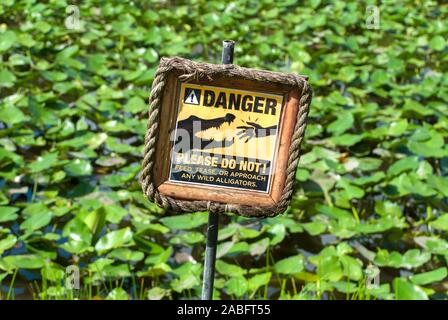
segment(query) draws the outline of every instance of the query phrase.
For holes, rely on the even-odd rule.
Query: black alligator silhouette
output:
[[[211,128],[218,128],[225,123],[231,124],[236,118],[233,114],[228,113],[223,117],[216,118],[210,119],[203,119],[197,116],[193,116],[193,115],[186,119],[182,120],[178,122],[177,128],[186,130],[190,133],[193,134],[194,126],[195,121],[196,125],[201,129],[197,132],[195,134],[199,132],[207,130]]]
[[[231,146],[234,142],[235,138],[228,139],[220,141],[198,137],[197,134],[212,128],[218,129],[225,123],[231,124],[236,118],[232,113],[227,113],[224,117],[205,119],[193,115],[185,119],[178,122],[177,126],[178,134],[175,143],[176,148],[180,149],[184,152],[194,148],[200,148],[200,150]],[[237,129],[242,129],[237,135],[239,139],[246,139],[245,144],[252,138],[264,137],[276,134],[277,130],[277,126],[276,125],[265,128],[254,122],[243,121],[249,126],[238,126]],[[185,141],[185,136],[187,133],[188,141]],[[184,130],[183,132],[178,130]]]
[[[202,149],[210,149],[218,147],[226,147],[231,146],[234,142],[234,138],[228,140],[220,141],[216,141],[213,139],[206,139],[198,137],[197,134],[207,130],[213,128],[219,129],[219,127],[226,123],[230,124],[237,118],[232,114],[228,113],[223,117],[208,119],[203,119],[197,116],[191,116],[185,119],[178,122],[177,126],[177,130],[185,130],[188,134],[189,140],[187,145],[183,138],[183,134],[178,135],[177,139],[175,143],[177,146],[182,140],[183,142],[181,146],[180,146],[184,152],[192,148],[197,146]]]

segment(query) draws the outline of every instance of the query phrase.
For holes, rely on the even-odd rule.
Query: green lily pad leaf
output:
[[[394,176],[399,174],[403,172],[416,170],[418,166],[419,162],[418,161],[418,157],[414,156],[412,157],[407,157],[399,160],[392,164],[387,171],[387,175],[390,176]]]
[[[360,280],[363,276],[362,264],[361,263],[358,259],[353,258],[347,255],[344,255],[340,257],[340,262],[342,263],[344,275],[350,279],[356,281]]]
[[[0,256],[7,250],[11,248],[15,245],[17,241],[17,237],[11,234],[10,234],[3,239],[0,239]]]
[[[409,113],[414,117],[422,117],[431,115],[434,112],[430,109],[425,107],[417,101],[413,100],[406,99],[403,108],[404,111],[406,111],[406,114]]]
[[[77,45],[73,45],[65,48],[56,55],[56,61],[61,62],[67,61],[79,51],[79,46]]]
[[[400,120],[391,122],[387,129],[387,135],[390,136],[399,136],[405,133],[407,128],[408,128],[408,123],[407,119],[404,119]]]
[[[67,251],[76,254],[80,254],[90,249],[91,244],[93,236],[89,227],[84,221],[77,217],[70,221],[64,226],[63,231],[63,236],[68,238],[67,242],[62,244],[61,247]]]
[[[304,260],[303,256],[299,255],[294,256],[290,257],[280,260],[274,265],[274,269],[277,273],[286,274],[295,274],[300,272],[303,271],[304,267]]]
[[[26,121],[28,118],[20,109],[13,106],[8,106],[0,109],[0,119],[7,124],[12,125],[20,123]]]
[[[48,153],[42,156],[37,157],[35,161],[28,165],[28,167],[32,173],[35,173],[40,172],[53,167],[58,163],[58,154],[59,153],[56,152],[52,153]]]
[[[95,134],[91,132],[86,133],[78,136],[72,139],[64,140],[58,144],[58,148],[72,148],[78,150],[87,147],[91,149],[95,149],[105,142],[108,138],[107,134],[103,132],[98,134]]]
[[[232,277],[237,276],[241,276],[243,275],[247,272],[239,266],[227,263],[219,259],[216,263],[216,269],[220,274],[225,275]]]
[[[170,291],[169,290],[158,287],[153,287],[147,291],[146,296],[148,300],[160,300],[164,298],[165,296],[169,296],[170,295]]]
[[[82,220],[89,229],[92,234],[96,237],[102,230],[105,224],[106,216],[106,212],[105,207],[100,207],[99,209],[89,212]]]
[[[402,258],[401,254],[395,251],[394,250],[391,254],[386,250],[380,250],[375,257],[374,260],[375,263],[380,266],[386,266],[398,268],[401,266],[402,262]]]
[[[121,166],[125,164],[127,160],[117,155],[113,155],[115,156],[102,157],[98,158],[95,162],[97,164],[104,167],[108,167]]]
[[[0,260],[0,266],[2,261],[4,263],[11,269],[39,269],[45,266],[45,260],[41,257],[39,255],[29,254],[26,254],[22,255],[14,255],[6,256]]]
[[[343,133],[352,127],[354,122],[354,118],[351,112],[346,112],[339,115],[338,116],[337,120],[336,120],[328,125],[327,130],[328,131],[334,135],[339,135]]]
[[[389,216],[400,217],[402,213],[401,209],[399,205],[389,201],[379,201],[375,202],[375,212],[382,216]]]
[[[445,39],[442,36],[438,35],[437,35],[430,40],[429,45],[430,48],[436,51],[441,51],[445,49],[446,43]]]
[[[92,166],[90,162],[86,160],[80,159],[76,159],[69,162],[69,163],[64,166],[64,171],[70,176],[83,176],[90,175],[92,172]]]
[[[126,124],[118,122],[117,120],[110,120],[100,125],[101,128],[105,131],[109,133],[112,132],[124,132],[129,131],[128,125],[127,127]]]
[[[2,52],[6,51],[13,46],[13,45],[16,41],[16,35],[14,31],[8,30],[1,33],[0,34],[0,52]]]
[[[422,273],[417,274],[410,277],[410,279],[414,284],[419,285],[425,285],[441,281],[446,278],[448,273],[446,267],[442,267],[434,270]]]
[[[171,267],[167,264],[163,262],[161,262],[156,264],[149,267],[146,271],[138,272],[138,276],[141,277],[159,277],[167,274],[171,272],[173,272],[172,271]]]
[[[185,290],[191,289],[196,286],[199,286],[200,284],[198,277],[192,274],[186,274],[181,277],[170,282],[170,287],[175,291],[180,293],[181,292]]]
[[[112,223],[117,224],[128,214],[127,210],[117,205],[108,205],[104,207],[104,208],[106,215],[106,220]]]
[[[33,24],[35,28],[43,33],[46,33],[50,31],[52,27],[51,26],[50,24],[42,20],[38,21],[37,22]]]
[[[398,300],[428,300],[428,297],[426,293],[419,287],[402,278],[395,278],[393,283],[395,292],[395,298]]]
[[[94,273],[97,272],[102,272],[105,267],[112,264],[114,262],[112,259],[104,258],[100,258],[91,263],[87,266],[87,270]]]
[[[13,86],[17,79],[15,75],[11,72],[7,70],[0,70],[0,87],[5,87],[9,88]]]
[[[110,232],[105,235],[101,238],[99,240],[95,246],[95,248],[100,254],[112,249],[127,245],[129,245],[132,240],[133,233],[129,227],[127,227],[122,229]]]
[[[235,242],[233,241],[226,241],[218,244],[217,248],[217,252],[216,255],[218,259],[226,255],[233,246],[234,246]]]
[[[276,224],[270,228],[268,232],[272,237],[270,240],[270,245],[273,246],[281,242],[282,242],[286,235],[286,228],[284,224],[280,224],[278,223]]]
[[[66,80],[67,78],[67,74],[57,71],[44,71],[41,73],[43,77],[49,81],[53,82],[57,82]]]
[[[11,221],[15,220],[18,216],[16,213],[19,209],[19,208],[8,206],[0,206],[0,223]]]
[[[236,243],[232,246],[229,249],[226,253],[226,255],[239,255],[246,254],[250,252],[250,247],[248,243],[243,241],[242,242],[238,242]]]
[[[87,60],[87,70],[96,74],[102,75],[106,75],[108,71],[107,64],[107,56],[102,54],[89,54]]]
[[[136,97],[132,97],[124,106],[124,111],[134,113],[139,113],[144,111],[148,109],[148,106],[143,99],[137,96]]]
[[[448,177],[444,177],[432,175],[427,178],[429,185],[433,188],[438,190],[443,196],[448,197]]]
[[[269,238],[264,238],[262,239],[251,244],[250,243],[249,250],[250,254],[253,256],[261,255],[265,253],[270,244],[270,242]]]
[[[352,146],[356,144],[361,141],[364,137],[364,135],[362,134],[354,135],[356,134],[346,134],[348,133],[330,138],[330,141],[337,146],[345,146],[347,147]]]
[[[331,284],[334,288],[340,292],[345,293],[353,293],[357,291],[358,289],[357,285],[355,283],[348,281],[339,281],[335,282],[332,282]]]
[[[443,214],[438,218],[430,223],[431,227],[433,227],[433,228],[445,231],[448,231],[448,214]]]
[[[150,254],[145,260],[145,264],[158,264],[167,262],[173,252],[173,249],[170,245],[169,247],[165,249],[157,244],[152,244],[156,246],[155,250],[151,250]]]
[[[307,181],[309,179],[310,175],[309,171],[305,169],[301,168],[298,168],[296,172],[296,179],[299,181]]]
[[[44,268],[41,271],[42,278],[50,281],[57,282],[61,281],[65,278],[65,273],[63,269],[53,264],[54,265],[48,265]]]
[[[311,56],[307,53],[304,47],[304,46],[297,42],[293,42],[291,43],[290,43],[288,48],[288,52],[293,60],[298,62],[307,63],[311,60]]]
[[[198,213],[180,215],[169,217],[165,217],[160,220],[164,225],[171,229],[176,229],[187,230],[191,229],[196,228],[207,223],[208,217],[206,212],[196,212]]]
[[[415,173],[408,173],[410,174],[403,173],[399,177],[395,178],[390,182],[391,192],[393,195],[397,195],[402,196],[409,194],[416,194],[423,197],[430,197],[436,194],[438,192],[433,189],[427,184],[421,181]]]
[[[48,225],[52,219],[53,213],[44,206],[42,211],[33,214],[24,221],[20,226],[21,229],[26,231],[27,233],[31,233],[32,231],[37,230],[43,227]]]
[[[134,251],[130,249],[126,248],[118,248],[108,253],[107,257],[116,259],[124,261],[140,261],[144,259],[144,255],[142,252],[138,251]]]
[[[364,195],[364,190],[352,184],[349,180],[345,178],[340,178],[342,179],[339,179],[336,185],[339,187],[343,188],[347,195],[350,199],[355,198],[362,198]]]
[[[182,264],[178,267],[172,270],[174,276],[181,277],[185,275],[190,274],[197,276],[199,279],[202,275],[202,271],[203,271],[202,265],[195,262],[194,262],[189,261]]]
[[[426,157],[431,157],[440,158],[448,155],[448,151],[442,148],[445,146],[444,137],[438,132],[434,130],[428,130],[425,128],[416,130],[414,134],[411,136],[407,145],[410,151],[411,151],[415,154],[420,155]]]
[[[268,285],[272,276],[272,272],[265,272],[267,273],[258,274],[254,276],[248,280],[248,290],[255,294],[256,291],[261,287]]]
[[[143,56],[143,57],[147,62],[152,63],[156,62],[158,60],[159,56],[157,52],[157,51],[152,48],[148,48],[145,52]]]
[[[352,213],[349,213],[351,212],[336,207],[332,207],[324,205],[317,205],[316,207],[319,212],[330,217],[337,219],[345,219],[343,218],[351,219],[352,217]]]
[[[112,280],[115,279],[126,278],[131,276],[130,267],[128,263],[122,263],[124,264],[120,264],[116,265],[114,264],[106,265],[103,269],[100,275],[98,272],[97,276],[100,276],[108,278]]]
[[[248,283],[247,281],[244,277],[240,276],[236,276],[238,277],[233,277],[227,281],[224,288],[227,293],[227,294],[237,296],[235,297],[240,298],[247,292],[248,288]]]
[[[334,282],[339,280],[345,276],[342,266],[337,256],[329,255],[331,256],[323,256],[316,259],[309,259],[313,264],[317,264],[317,273],[319,277],[326,280]]]
[[[134,236],[134,240],[140,250],[151,254],[160,254],[164,252],[164,251],[163,247],[159,245],[152,241],[147,240],[145,236],[142,234],[137,234]],[[151,256],[147,258],[154,258],[154,256]]]
[[[373,72],[371,76],[372,81],[377,85],[381,85],[389,81],[389,77],[387,73],[383,70],[378,69],[374,71]]]
[[[370,157],[365,157],[361,158],[357,158],[359,162],[359,169],[362,171],[370,171],[377,170],[382,164],[383,163],[381,159],[374,158]]]
[[[416,171],[417,176],[421,179],[426,179],[430,177],[433,173],[433,169],[431,165],[426,161],[421,161]]]
[[[233,236],[237,231],[238,230],[238,226],[236,225],[230,225],[228,226],[223,228],[219,230],[218,239],[218,241],[221,241]]]
[[[35,230],[37,230],[47,225],[51,220],[53,213],[45,204],[41,203],[35,203],[28,206],[22,211],[22,215],[25,217],[25,221],[19,227],[29,233]]]
[[[315,236],[321,234],[326,231],[327,227],[327,224],[317,220],[315,220],[315,221],[303,224],[302,225],[304,228],[310,235]]]
[[[203,234],[198,232],[189,232],[179,235],[181,236],[176,236],[174,237],[170,240],[170,244],[176,244],[181,245],[179,244],[187,245],[191,245],[197,243],[203,242],[205,238]]]
[[[67,291],[69,291],[64,287],[49,286],[46,290],[45,293],[45,295],[50,297],[57,298],[62,298],[67,295]],[[42,295],[42,294],[43,293],[39,294]]]
[[[155,234],[153,235],[160,234],[165,234],[169,232],[170,230],[170,229],[160,224],[156,223],[153,223],[149,224],[143,224],[142,226],[142,230],[139,231],[139,234],[144,233],[149,235],[150,234]]]
[[[426,251],[422,251],[417,249],[411,249],[406,252],[402,255],[398,252],[394,251],[390,253],[386,250],[380,250],[375,257],[374,262],[379,266],[386,266],[396,268],[405,268],[410,269],[414,268],[419,267],[429,261],[431,257],[431,253]]]
[[[353,183],[362,186],[369,185],[378,183],[386,177],[385,173],[383,172],[377,172],[370,176],[365,176],[352,180]]]
[[[417,249],[410,249],[403,255],[402,266],[409,269],[418,267],[429,261],[431,257],[431,255],[429,252],[421,251]]]
[[[348,83],[350,82],[356,78],[356,70],[353,66],[349,65],[350,66],[344,66],[339,70],[338,77],[339,78],[346,83]]]
[[[240,239],[250,239],[258,237],[261,233],[259,230],[252,229],[243,227],[239,227],[241,228],[238,228],[238,234]]]
[[[115,288],[107,295],[106,300],[130,300],[130,297],[126,291],[122,288]]]

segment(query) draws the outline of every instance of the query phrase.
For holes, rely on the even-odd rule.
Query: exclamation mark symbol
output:
[[[262,174],[266,174],[267,166],[265,162],[263,165],[262,172],[263,170]]]

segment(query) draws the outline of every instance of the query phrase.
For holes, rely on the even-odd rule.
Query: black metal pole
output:
[[[233,62],[234,50],[235,42],[232,40],[225,40],[223,41],[222,58],[222,64],[232,64]]]
[[[202,296],[202,300],[212,300],[213,296],[213,291],[215,267],[217,243],[219,224],[219,214],[210,210],[208,219],[207,236],[205,256],[203,277]],[[223,40],[222,57],[222,64],[232,64],[233,62],[234,48],[235,42],[231,40]]]
[[[202,300],[212,300],[213,295],[213,291],[214,277],[216,256],[217,242],[218,233],[219,225],[219,214],[214,212],[209,212],[208,224],[207,233],[207,237],[204,266],[203,280],[202,295]]]

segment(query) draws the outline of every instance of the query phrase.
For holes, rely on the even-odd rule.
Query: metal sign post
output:
[[[206,246],[203,278],[202,295],[201,300],[212,300],[213,296],[213,291],[215,267],[217,243],[219,224],[219,214],[210,210],[208,221]],[[232,64],[233,62],[234,48],[235,42],[231,40],[223,40],[222,59],[222,64]]]
[[[213,291],[214,277],[216,256],[217,242],[218,233],[219,225],[219,214],[215,212],[209,212],[207,231],[206,249],[205,254],[204,269],[203,278],[202,295],[201,300],[212,300],[213,295]]]

